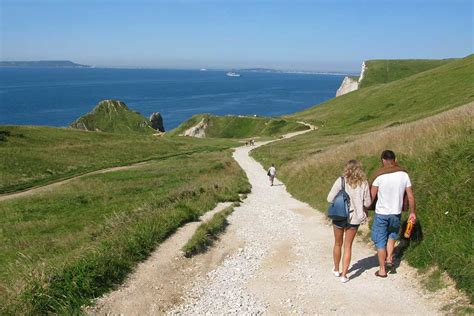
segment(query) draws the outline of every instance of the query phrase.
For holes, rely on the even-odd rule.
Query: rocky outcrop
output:
[[[204,117],[199,123],[184,131],[180,136],[188,136],[200,138],[204,138],[206,136],[205,131],[208,126],[208,123],[206,119]]]
[[[356,90],[358,89],[358,81],[355,80],[350,77],[346,76],[343,80],[340,87],[339,88],[336,93],[336,97],[343,95]]]
[[[355,79],[348,76],[345,77],[342,82],[340,87],[339,88],[336,93],[336,97],[340,96],[359,89],[361,83],[363,79],[365,71],[367,68],[365,61],[362,64],[361,68],[361,72],[359,77],[358,80]]]
[[[117,100],[104,100],[99,102],[97,106],[90,112],[82,116],[73,122],[70,126],[72,128],[89,131],[107,132],[116,133],[129,133],[152,134],[156,131],[151,126],[151,122],[139,113],[128,108],[126,104]]]
[[[151,123],[151,127],[156,130],[160,132],[165,132],[164,126],[163,123],[163,119],[160,113],[159,112],[155,112],[151,114],[149,119]]]

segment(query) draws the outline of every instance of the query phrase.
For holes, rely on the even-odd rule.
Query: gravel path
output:
[[[371,246],[359,241],[354,244],[352,264],[349,275],[350,281],[344,285],[331,273],[332,263],[332,227],[321,213],[292,197],[281,182],[276,181],[276,186],[270,188],[265,169],[249,156],[250,147],[240,147],[234,152],[234,157],[246,173],[252,186],[252,192],[241,206],[229,217],[230,225],[228,233],[244,243],[234,254],[230,255],[215,269],[209,272],[204,280],[199,281],[186,294],[183,302],[168,312],[170,314],[293,314],[340,314],[344,313],[361,314],[437,314],[439,306],[432,300],[424,296],[416,280],[414,270],[402,264],[398,269],[398,273],[390,275],[386,280],[374,277],[377,264],[375,252]]]
[[[386,279],[375,278],[377,263],[373,247],[357,237],[353,249],[352,266],[349,273],[350,281],[344,284],[331,274],[333,237],[331,225],[322,213],[295,199],[287,192],[285,186],[276,179],[276,186],[270,187],[265,170],[249,154],[252,147],[238,147],[233,156],[246,173],[252,186],[252,191],[245,200],[229,217],[230,226],[217,243],[207,252],[189,259],[183,257],[180,249],[195,230],[197,223],[188,224],[157,249],[147,261],[141,263],[123,286],[99,299],[96,306],[85,311],[92,314],[154,315],[158,314],[181,315],[249,315],[259,314],[278,315],[297,314],[301,315],[330,314],[382,314],[397,315],[404,314],[427,315],[437,314],[446,301],[454,297],[445,292],[440,295],[428,295],[421,289],[415,270],[403,264]],[[308,131],[303,131],[284,136],[289,137]],[[266,143],[256,143],[260,146]]]

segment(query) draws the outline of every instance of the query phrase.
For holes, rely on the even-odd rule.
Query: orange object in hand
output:
[[[410,238],[415,222],[415,219],[411,217],[408,220],[406,229],[404,235],[405,238]]]

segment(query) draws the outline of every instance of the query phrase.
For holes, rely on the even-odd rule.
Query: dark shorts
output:
[[[377,249],[382,249],[386,247],[389,238],[395,240],[397,240],[400,229],[401,218],[401,214],[397,215],[387,215],[375,214],[375,216],[372,228],[372,232],[371,236],[374,243]]]
[[[361,225],[357,225],[351,224],[346,220],[333,220],[332,222],[335,227],[342,229],[356,229]]]

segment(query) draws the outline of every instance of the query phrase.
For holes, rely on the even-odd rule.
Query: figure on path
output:
[[[375,207],[375,215],[372,230],[372,239],[377,249],[379,265],[379,270],[374,274],[378,277],[387,278],[387,268],[390,272],[393,267],[393,255],[395,244],[400,228],[402,210],[407,208],[403,206],[408,202],[410,214],[409,217],[414,223],[416,219],[415,210],[415,200],[410,179],[406,170],[398,166],[394,152],[390,150],[384,150],[381,155],[382,167],[374,173],[371,189],[371,195],[373,200],[377,199]]]
[[[350,197],[349,210],[349,218],[341,220],[333,220],[334,245],[333,252],[334,267],[332,272],[336,277],[340,277],[340,282],[345,283],[349,281],[347,274],[351,259],[352,244],[360,224],[366,220],[367,216],[367,209],[371,204],[371,200],[367,178],[360,163],[355,160],[351,160],[346,163],[343,172],[343,176],[338,178],[333,185],[327,197],[328,202],[333,203],[336,196],[341,190],[345,190]],[[342,265],[342,274],[339,269],[341,258],[341,250],[344,243],[344,253]]]
[[[273,163],[272,163],[270,168],[268,169],[267,174],[269,177],[270,184],[272,187],[274,183],[274,179],[276,175],[276,169]]]

